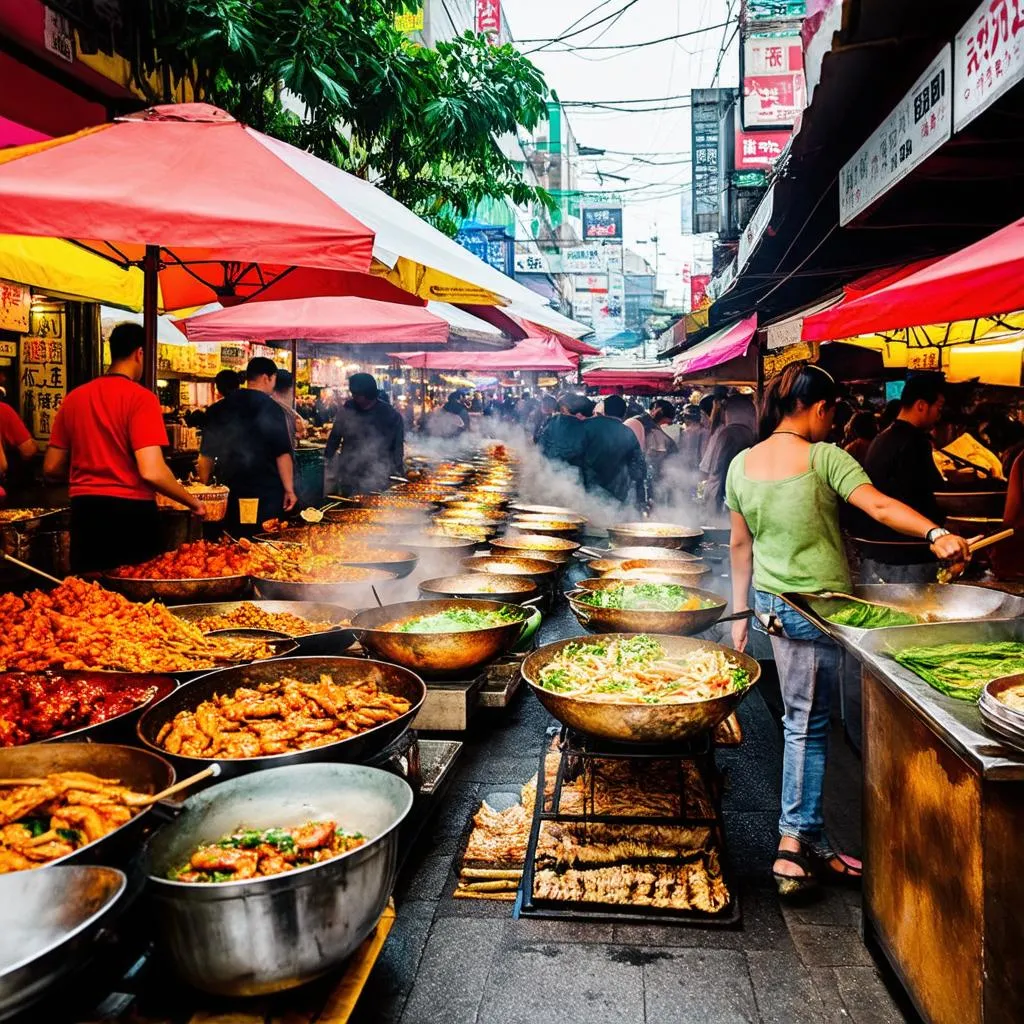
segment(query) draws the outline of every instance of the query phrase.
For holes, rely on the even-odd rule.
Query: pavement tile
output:
[[[506,947],[544,943],[613,943],[615,927],[609,923],[584,921],[570,921],[534,918],[513,918],[506,923],[502,941]]]
[[[435,817],[427,826],[428,841],[432,848],[437,840],[445,837],[462,835],[469,819],[479,806],[481,786],[474,782],[454,782],[446,793]]]
[[[647,950],[643,951],[650,960],[643,967],[646,1020],[650,1024],[757,1024],[759,1016],[744,953],[732,950]]]
[[[808,971],[823,1007],[822,1024],[852,1024],[850,1015],[844,1004],[839,991],[834,969],[829,967],[809,968]]]
[[[520,947],[495,958],[480,1007],[479,1021],[483,1024],[609,1024],[642,1024],[644,1017],[643,966],[633,960],[634,951],[603,945],[540,944]]]
[[[857,903],[850,902],[842,889],[822,887],[820,898],[805,906],[794,906],[782,904],[781,908],[784,919],[789,923],[797,924],[833,926],[858,929],[860,924],[860,911],[859,894],[855,894]]]
[[[642,924],[616,923],[614,927],[613,940],[615,944],[640,948],[655,947],[727,949],[742,949],[743,932],[738,929],[693,927],[676,924]]]
[[[459,775],[460,780],[482,783],[493,787],[515,783],[522,785],[535,773],[540,754],[535,757],[484,757],[475,762],[469,760]]]
[[[486,919],[506,921],[512,918],[514,901],[470,899],[464,898],[452,898],[450,893],[455,887],[454,882],[446,892],[446,897],[437,904],[436,918]]]
[[[401,879],[396,891],[399,900],[436,900],[440,899],[449,880],[453,859],[451,855],[443,854],[432,854],[423,858],[412,875]]]
[[[866,967],[847,966],[833,968],[839,994],[854,1024],[902,1024],[906,1019],[886,987],[878,970],[874,966]]]
[[[794,953],[781,953],[776,950],[766,951],[752,951],[745,954],[762,1024],[821,1024],[826,1018],[824,1005],[810,974]]]
[[[407,1002],[400,1021],[404,1024],[476,1024],[479,1005],[493,957],[500,944],[502,925],[493,921],[454,919],[438,919],[431,929],[412,993]]]
[[[814,925],[790,923],[789,930],[800,957],[806,967],[844,966],[871,966],[873,961],[859,934],[852,926]]]

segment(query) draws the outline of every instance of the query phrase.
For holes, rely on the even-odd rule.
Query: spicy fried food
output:
[[[116,830],[137,814],[150,801],[147,795],[134,792],[114,779],[106,779],[84,772],[61,772],[38,778],[9,781],[0,786],[0,873],[31,869],[68,855]]]
[[[245,602],[231,612],[203,617],[194,622],[195,627],[205,634],[215,630],[238,629],[261,629],[285,633],[293,637],[304,636],[339,629],[342,624],[338,623],[311,621],[290,613],[271,613],[250,602]]]
[[[131,579],[205,579],[251,574],[252,569],[252,546],[224,541],[215,543],[202,540],[192,543],[186,543],[176,549],[134,566],[123,566],[110,573],[112,577]]]
[[[274,648],[265,642],[226,638],[207,638],[196,627],[173,616],[165,606],[154,602],[139,605],[98,585],[72,577],[48,593],[33,591],[23,595],[0,594],[0,670],[38,671],[48,668],[62,668],[69,671],[104,670],[149,673],[167,673],[197,670],[274,657]]]
[[[412,707],[408,700],[380,689],[371,676],[350,685],[335,683],[330,675],[323,674],[315,684],[288,677],[252,688],[243,686],[228,694],[217,694],[193,710],[183,710],[160,729],[155,742],[168,753],[190,757],[237,759],[268,756],[314,748],[349,738],[400,716]]]
[[[342,855],[365,844],[368,839],[360,833],[347,831],[332,820],[309,822],[294,828],[239,829],[214,843],[199,846],[185,865],[171,871],[168,876],[171,880],[194,883],[215,883],[270,876],[323,862]]]

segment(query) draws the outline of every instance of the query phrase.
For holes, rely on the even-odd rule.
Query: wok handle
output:
[[[524,620],[520,635],[515,647],[520,648],[531,641],[536,633],[542,621],[542,616],[539,609],[535,609],[532,614]]]
[[[717,621],[721,623],[737,621],[744,619],[754,614],[752,609],[747,609],[743,611],[734,613],[727,616],[720,617]]]

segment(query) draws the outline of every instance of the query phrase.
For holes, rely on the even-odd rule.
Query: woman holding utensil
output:
[[[839,670],[839,649],[779,596],[784,593],[850,592],[851,577],[840,535],[839,502],[844,500],[877,521],[905,535],[927,539],[936,558],[963,563],[971,557],[965,539],[955,537],[909,507],[879,492],[853,457],[825,441],[831,430],[840,388],[830,374],[815,365],[798,362],[769,383],[761,408],[760,442],[734,459],[727,476],[726,503],[731,512],[731,553],[734,609],[746,609],[752,582],[757,617],[768,626],[782,690],[784,742],[780,844],[773,872],[779,892],[785,898],[806,896],[822,880],[856,884],[862,875],[860,862],[834,851],[825,833],[822,802],[832,690]],[[733,623],[733,646],[743,651],[749,638],[746,619]]]

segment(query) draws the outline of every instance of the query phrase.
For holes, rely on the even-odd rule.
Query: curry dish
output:
[[[6,781],[0,788],[0,874],[37,867],[66,856],[120,828],[149,803],[149,796],[131,791],[114,779],[104,779],[85,772],[62,772],[39,778]]]
[[[194,621],[194,626],[204,633],[220,630],[245,629],[260,629],[285,633],[293,637],[304,636],[339,629],[342,623],[337,623],[310,621],[290,613],[272,613],[248,601],[231,611],[217,615],[210,615]]]
[[[216,695],[202,703],[193,711],[183,710],[163,726],[156,737],[157,744],[171,754],[189,757],[239,759],[269,756],[310,749],[345,740],[397,718],[412,708],[408,699],[382,691],[371,677],[349,685],[334,682],[331,676],[323,674],[315,684],[287,678],[253,687],[240,687],[230,694]]]

